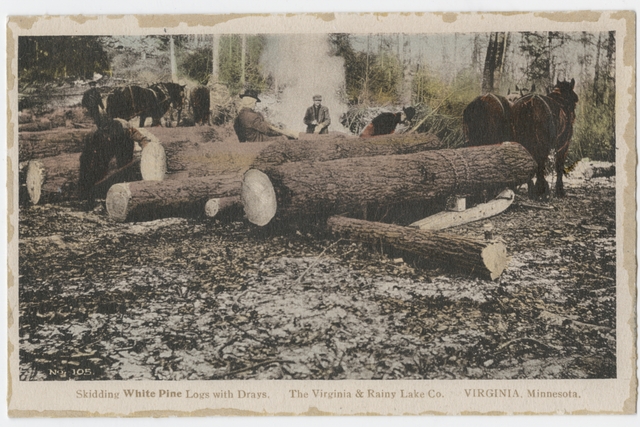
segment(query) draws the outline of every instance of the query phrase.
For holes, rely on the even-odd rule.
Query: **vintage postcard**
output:
[[[9,415],[14,417],[97,416],[536,414],[631,414],[637,411],[636,334],[636,18],[634,12],[612,12],[227,15],[15,16],[8,19],[8,198]]]

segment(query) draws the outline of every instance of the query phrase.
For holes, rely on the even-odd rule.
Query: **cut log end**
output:
[[[484,248],[481,254],[484,265],[487,269],[490,275],[491,280],[497,279],[507,267],[509,262],[506,246],[502,243],[493,243]]]
[[[220,199],[216,198],[213,198],[208,200],[205,205],[205,215],[210,218],[215,217],[218,213],[220,209]]]
[[[44,167],[40,161],[30,161],[27,168],[26,179],[27,190],[31,201],[35,206],[40,201],[41,195],[42,185],[44,181],[45,177]]]
[[[128,183],[120,183],[112,186],[109,190],[106,197],[106,208],[109,216],[113,221],[122,222],[126,221],[128,213],[128,207],[131,194]]]
[[[161,181],[165,179],[166,169],[166,156],[164,148],[160,143],[154,142],[153,141],[148,143],[142,151],[140,163],[140,169],[143,180],[148,181]]]
[[[247,219],[252,223],[259,226],[263,226],[269,223],[275,215],[277,207],[276,195],[272,184],[267,175],[256,169],[251,169],[245,173],[242,184],[241,197]]]

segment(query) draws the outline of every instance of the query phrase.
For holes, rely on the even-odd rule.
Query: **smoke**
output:
[[[283,123],[290,130],[302,132],[306,131],[303,119],[306,109],[313,104],[312,96],[316,94],[323,95],[322,105],[328,107],[331,120],[329,131],[349,132],[338,121],[348,108],[341,95],[345,89],[344,58],[330,55],[330,47],[327,35],[299,34],[294,36],[288,35],[279,35],[267,36],[267,44],[261,58],[265,73],[273,79],[273,85],[278,94],[276,104],[264,105],[269,111],[270,121]],[[269,104],[268,99],[264,99],[262,104]]]

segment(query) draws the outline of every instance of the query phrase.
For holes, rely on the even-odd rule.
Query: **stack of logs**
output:
[[[489,187],[512,186],[527,182],[533,174],[535,163],[527,151],[516,143],[445,150],[437,137],[427,134],[404,134],[383,136],[364,140],[343,135],[309,136],[302,134],[298,141],[283,140],[245,144],[216,141],[214,127],[192,128],[156,128],[148,129],[163,145],[149,144],[155,149],[144,149],[132,167],[145,170],[139,175],[154,176],[156,180],[119,181],[130,180],[131,174],[114,171],[109,175],[103,190],[108,214],[115,221],[140,221],[172,216],[214,216],[225,210],[242,207],[249,222],[263,227],[274,220],[290,222],[310,215],[326,219],[330,231],[361,241],[379,243],[455,265],[455,269],[494,279],[507,267],[506,249],[502,243],[476,240],[439,232],[431,232],[395,225],[351,219],[343,215],[361,211],[366,205],[389,206],[400,203],[421,202],[457,194],[473,194]],[[20,160],[29,159],[26,180],[30,199],[33,204],[74,197],[72,182],[77,181],[79,162],[79,144],[87,130],[75,130],[43,142],[30,133],[20,133]],[[45,140],[46,132],[39,132]]]

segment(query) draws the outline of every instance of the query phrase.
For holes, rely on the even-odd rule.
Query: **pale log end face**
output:
[[[208,200],[205,205],[205,215],[210,218],[215,217],[218,213],[220,209],[220,203],[218,198],[214,198]]]
[[[34,205],[39,202],[41,195],[42,186],[44,182],[45,176],[44,168],[41,162],[37,161],[29,161],[26,178],[27,190],[31,201]]]
[[[164,148],[160,143],[155,142],[151,142],[146,145],[141,154],[140,167],[142,178],[146,181],[161,181],[165,179],[166,169],[166,156]]]
[[[275,215],[277,207],[276,194],[270,179],[262,172],[256,169],[251,169],[245,173],[242,184],[241,197],[247,219],[252,223],[259,226],[263,226],[269,223]]]
[[[106,197],[106,207],[109,217],[116,222],[125,222],[127,217],[129,202],[131,198],[131,194],[128,183],[120,183],[112,186],[109,190]]]
[[[509,260],[506,247],[503,243],[494,243],[487,246],[482,252],[482,258],[485,266],[488,270],[492,281],[498,278],[508,266]]]

